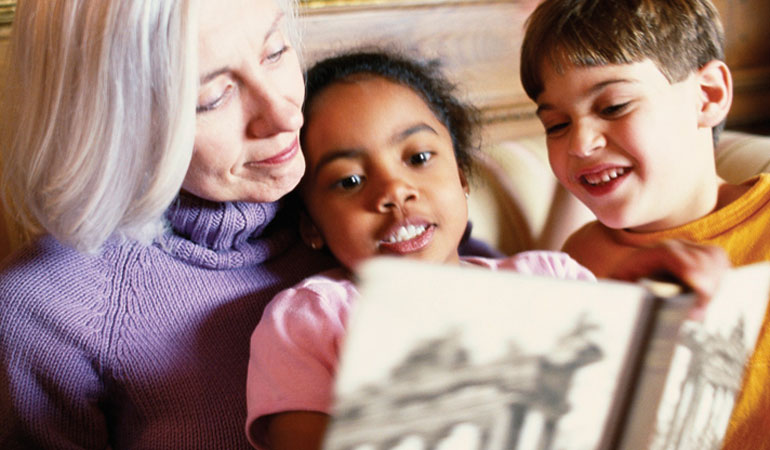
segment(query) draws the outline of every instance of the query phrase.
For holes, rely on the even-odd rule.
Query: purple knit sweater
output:
[[[277,215],[277,204],[213,203],[190,197],[181,198],[166,214],[173,229],[151,246],[111,239],[97,256],[87,256],[63,246],[51,237],[43,237],[7,261],[0,272],[0,448],[52,448],[233,449],[249,447],[243,430],[246,416],[245,385],[250,336],[266,304],[276,292],[334,264],[321,253],[311,251],[300,242],[289,219]]]

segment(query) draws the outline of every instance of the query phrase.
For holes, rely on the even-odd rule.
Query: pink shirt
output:
[[[248,431],[258,418],[274,413],[297,410],[330,413],[333,383],[342,342],[344,338],[350,307],[360,294],[343,269],[333,269],[308,278],[291,288],[280,292],[267,307],[251,338],[251,353],[248,366],[247,385],[248,415],[246,429],[250,442],[258,449],[263,430],[258,422],[253,434]],[[547,276],[563,279],[596,280],[593,274],[563,252],[531,251],[500,259],[463,256],[462,263],[481,266],[496,270],[510,270],[521,274]]]

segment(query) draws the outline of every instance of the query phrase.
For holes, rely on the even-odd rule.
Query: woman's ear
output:
[[[304,242],[314,250],[319,250],[323,248],[325,243],[322,235],[309,216],[304,210],[300,214],[300,219],[299,228],[301,237]]]
[[[727,117],[732,103],[733,95],[733,83],[730,71],[728,67],[723,61],[717,60],[713,60],[701,67],[696,74],[700,90],[699,126],[711,128],[717,126]]]

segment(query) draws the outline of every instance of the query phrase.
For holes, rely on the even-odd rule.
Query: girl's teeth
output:
[[[386,239],[387,243],[393,243],[406,241],[412,239],[417,236],[421,234],[428,228],[424,225],[415,226],[413,225],[407,225],[399,228],[397,232]]]

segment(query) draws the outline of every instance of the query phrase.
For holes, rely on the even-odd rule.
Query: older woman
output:
[[[37,236],[1,268],[0,286],[0,448],[249,448],[243,432],[246,409],[244,391],[250,334],[272,294],[333,263],[302,245],[294,232],[293,219],[278,201],[297,184],[305,168],[298,142],[304,87],[292,38],[292,7],[277,0],[83,0],[72,2],[29,0],[19,3],[11,40],[10,78],[4,80],[1,150],[6,199],[27,231]]]

